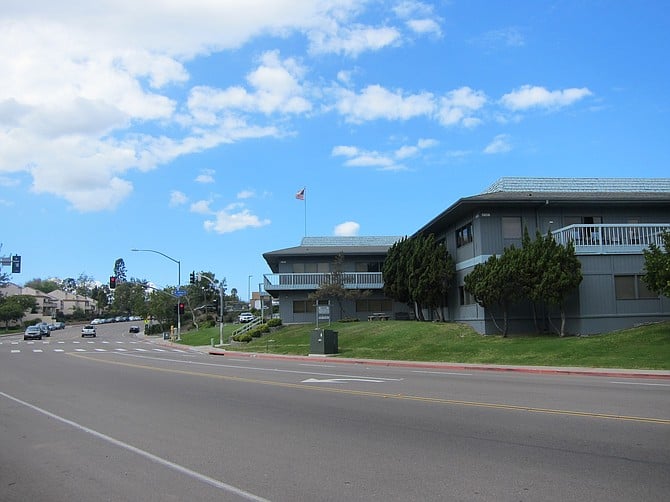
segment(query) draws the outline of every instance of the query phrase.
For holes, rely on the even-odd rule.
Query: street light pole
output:
[[[251,309],[252,308],[251,303],[251,291],[250,287],[251,283],[251,279],[254,277],[251,275],[249,275],[248,278],[248,297],[249,309]]]
[[[225,278],[220,281],[219,286],[219,294],[220,298],[219,302],[220,312],[220,320],[219,327],[220,337],[220,341],[219,345],[223,345],[223,334],[224,316],[225,286],[226,282]],[[215,281],[206,275],[198,274],[198,279],[205,279],[211,283],[209,284],[216,285]]]
[[[138,249],[134,248],[130,251],[137,252],[150,252],[158,254],[178,264],[178,280],[177,291],[181,290],[181,266],[180,261],[160,251],[155,250],[151,249]],[[181,315],[179,305],[181,301],[180,297],[177,296],[177,341],[181,341]]]

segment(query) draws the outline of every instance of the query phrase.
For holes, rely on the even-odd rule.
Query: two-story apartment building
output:
[[[87,314],[92,314],[97,312],[97,301],[87,297],[58,290],[53,291],[48,294],[30,287],[23,287],[12,283],[8,283],[2,288],[0,288],[0,294],[4,296],[25,295],[34,297],[36,302],[36,308],[26,314],[23,321],[30,321],[36,319],[46,320],[51,318],[55,318],[57,313],[61,313],[67,315],[73,314],[76,310],[80,310]]]
[[[670,299],[656,295],[647,290],[642,280],[644,261],[643,251],[653,242],[660,246],[662,232],[670,230],[670,179],[501,178],[481,194],[460,199],[418,230],[416,234],[431,234],[444,243],[455,260],[457,273],[456,284],[449,293],[444,318],[469,324],[481,333],[497,333],[490,312],[478,305],[464,288],[464,278],[476,264],[485,262],[491,255],[499,255],[510,245],[520,246],[524,228],[534,237],[536,230],[545,235],[550,230],[560,243],[572,242],[582,266],[583,282],[566,303],[567,332],[584,334],[597,333],[628,327],[640,323],[670,319]],[[329,279],[336,256],[342,254],[347,287],[369,291],[368,295],[348,303],[343,314],[331,308],[331,319],[354,317],[363,320],[373,312],[407,313],[410,307],[384,298],[381,268],[388,249],[399,237],[304,238],[300,246],[263,254],[273,273],[265,275],[265,290],[280,301],[280,316],[286,322],[314,322],[316,306],[308,295]],[[529,332],[535,329],[531,305],[516,305],[511,313],[510,331]]]
[[[299,246],[265,253],[263,256],[273,273],[264,275],[264,290],[279,301],[279,313],[284,323],[307,323],[315,321],[318,307],[315,302],[308,297],[322,285],[337,281],[346,289],[363,293],[357,298],[344,299],[340,304],[330,304],[330,320],[338,320],[348,318],[366,319],[374,313],[408,312],[408,307],[386,298],[383,293],[382,266],[388,250],[401,237],[305,237]],[[339,262],[340,255],[344,260]]]

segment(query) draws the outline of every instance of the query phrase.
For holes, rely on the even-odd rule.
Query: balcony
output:
[[[337,283],[341,283],[345,289],[383,289],[383,283],[382,272],[345,272],[336,274],[330,273],[290,273],[268,274],[264,274],[264,289],[269,292],[308,290],[315,290],[323,285]]]
[[[670,224],[576,224],[551,232],[558,243],[564,245],[572,240],[577,255],[594,254],[642,254],[643,250],[647,249],[652,242],[663,249],[662,236],[664,232],[670,232]]]

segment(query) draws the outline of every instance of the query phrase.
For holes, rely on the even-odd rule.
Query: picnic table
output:
[[[384,321],[389,320],[390,316],[389,314],[382,312],[380,313],[373,313],[370,315],[368,315],[368,321],[373,321],[377,320]]]

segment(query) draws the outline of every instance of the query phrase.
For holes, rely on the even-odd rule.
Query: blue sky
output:
[[[181,262],[181,283],[187,283],[190,270],[212,271],[245,299],[269,271],[261,253],[296,245],[306,235],[409,235],[460,198],[480,193],[501,176],[616,177],[668,177],[670,100],[668,67],[670,11],[662,1],[512,1],[218,0],[111,0],[82,3],[74,0],[4,0],[0,15],[0,233],[1,255],[22,254],[24,269],[11,280],[19,284],[34,278],[90,276],[105,283],[119,257],[125,261],[128,276],[147,280],[161,287],[177,284],[177,265],[155,253],[130,252],[131,248],[156,249]],[[305,186],[306,201],[296,200],[295,193]]]

